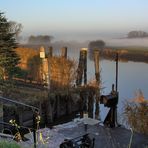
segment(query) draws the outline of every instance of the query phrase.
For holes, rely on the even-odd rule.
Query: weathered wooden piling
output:
[[[46,83],[47,80],[46,75],[45,69],[46,63],[45,54],[45,50],[43,46],[41,46],[40,49],[40,58],[42,59],[41,72],[42,78],[42,82],[43,84]]]
[[[84,85],[88,84],[87,83],[87,48],[81,48],[80,53],[79,59],[79,63],[77,71],[77,74],[76,85],[79,86],[82,84],[83,74],[84,72]]]
[[[66,60],[67,56],[67,47],[63,47],[62,49],[61,47],[61,57],[65,58]]]
[[[116,92],[118,92],[118,60],[119,56],[117,51],[116,56]]]
[[[88,97],[87,99],[88,95],[86,91],[82,90],[80,93],[80,97],[82,102],[82,107],[81,105],[82,108],[81,109],[82,113],[81,113],[83,116],[83,113],[88,111],[88,101],[87,103],[88,99]]]
[[[47,63],[48,67],[47,74],[47,78],[48,90],[50,93],[51,85],[50,87],[51,83],[51,77],[50,79],[51,75],[51,68],[50,59],[52,58],[53,54],[53,48],[51,47],[50,46],[48,50]]]
[[[84,59],[84,85],[88,84],[87,83],[87,48],[82,48]]]
[[[97,87],[96,94],[96,106],[95,115],[96,120],[97,119],[101,118],[99,116],[99,107],[100,93],[100,78],[99,63],[99,51],[100,50],[96,49],[94,51],[94,59],[95,69],[96,83]]]
[[[53,55],[53,47],[51,45],[48,49],[48,57],[52,57]]]
[[[43,46],[41,46],[40,49],[40,58],[42,59],[41,72],[42,77],[43,81],[43,85],[44,83],[48,85],[47,86],[48,90],[50,90],[50,70],[51,72],[50,67],[50,59],[52,56],[53,52],[53,48],[51,47],[48,48],[48,53],[46,57],[46,53],[45,50]]]
[[[93,118],[94,102],[94,94],[95,94],[93,90],[91,88],[88,93],[88,117]]]

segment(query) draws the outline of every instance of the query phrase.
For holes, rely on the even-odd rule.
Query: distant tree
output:
[[[127,36],[129,38],[139,38],[148,37],[148,33],[143,31],[130,31]]]
[[[1,73],[0,74],[2,76],[0,77],[5,79],[6,74],[10,79],[13,75],[14,75],[17,69],[17,65],[18,65],[20,59],[14,50],[17,46],[16,40],[15,37],[15,31],[14,33],[11,29],[11,24],[7,19],[1,11],[0,13],[0,69]]]
[[[18,23],[14,21],[10,21],[10,24],[11,28],[10,26],[10,31],[15,33],[15,35],[14,35],[17,41],[21,40],[20,39],[20,36],[19,35],[21,32],[23,27],[21,23]]]
[[[31,44],[49,44],[53,38],[53,36],[46,35],[42,35],[36,36],[31,35],[28,40],[28,43]]]
[[[95,41],[91,41],[89,44],[89,49],[95,49],[93,48],[103,49],[105,46],[105,42],[102,40],[97,40]]]
[[[91,41],[88,46],[89,48],[89,55],[90,59],[93,59],[93,55],[94,49],[96,49],[103,50],[105,46],[105,42],[102,40],[98,40],[94,41]]]

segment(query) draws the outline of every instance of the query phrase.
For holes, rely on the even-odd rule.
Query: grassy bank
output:
[[[130,46],[128,47],[106,47],[103,51],[102,49],[101,54],[102,58],[111,60],[115,60],[116,54],[118,51],[119,55],[119,60],[125,62],[131,61],[136,62],[141,62],[148,63],[148,47],[136,47]]]

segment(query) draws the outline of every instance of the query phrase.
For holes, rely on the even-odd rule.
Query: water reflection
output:
[[[134,94],[135,93],[137,89],[141,89],[144,95],[145,99],[148,99],[148,90],[147,92],[148,86],[148,64],[144,63],[136,62],[119,62],[119,72],[118,85],[119,95],[119,99],[118,110],[120,114],[122,111],[123,102],[127,99],[130,99],[135,97]],[[100,61],[101,73],[101,77],[103,85],[103,87],[105,87],[102,92],[103,94],[107,94],[110,93],[112,84],[114,83],[115,85],[115,67],[116,69],[115,61],[103,60]],[[95,77],[95,73],[94,62],[88,59],[87,67],[87,71],[88,81],[94,79]],[[75,49],[77,50],[68,50],[68,56],[77,60],[79,59],[79,49]],[[104,106],[102,105],[100,106],[102,119],[102,121],[107,113],[108,109],[109,108],[104,108]]]

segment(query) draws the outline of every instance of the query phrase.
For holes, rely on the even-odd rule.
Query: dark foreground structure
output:
[[[92,125],[88,124],[86,129],[84,122],[80,119],[82,121],[69,122],[65,124],[59,125],[56,126],[51,129],[47,128],[41,129],[37,132],[37,143],[36,147],[38,148],[147,148],[148,146],[148,136],[146,135],[141,134],[133,132],[130,130],[123,128],[125,127],[108,128],[104,126],[103,126],[99,123]],[[32,139],[32,134],[30,133],[31,134],[26,134],[25,137],[29,140],[20,142],[17,143],[23,148],[26,148],[33,147],[34,143]],[[69,141],[73,142],[74,147],[70,145],[71,146],[60,147],[65,141]],[[85,146],[83,145],[82,147],[78,145],[80,144],[81,145],[83,143],[81,142],[86,142]],[[89,140],[86,135],[86,137],[83,136],[88,134],[89,138]],[[2,137],[0,133],[0,141]],[[10,138],[9,136],[9,140],[10,142]],[[8,141],[8,136],[7,139]]]
[[[87,132],[85,131],[84,124],[79,124],[78,126],[73,128],[60,130],[59,133],[65,135],[63,136],[68,137],[72,139],[78,137],[87,133],[89,133],[89,135],[91,139],[95,138],[95,142],[94,147],[97,148],[129,148],[127,147],[136,148],[146,148],[148,145],[148,136],[136,133],[132,133],[131,131],[126,129],[122,127],[112,128],[107,128],[98,124],[94,125],[88,125]]]

